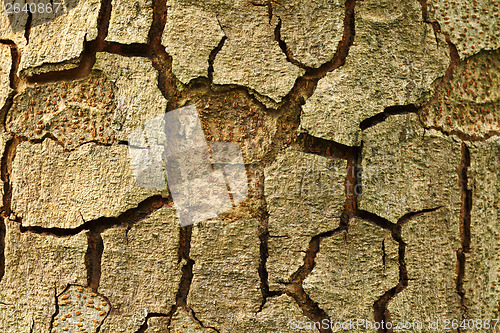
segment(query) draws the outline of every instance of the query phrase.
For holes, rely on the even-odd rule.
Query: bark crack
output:
[[[102,50],[106,44],[105,40],[108,31],[112,8],[112,0],[101,0],[101,5],[97,20],[98,30],[96,39],[91,41],[85,40],[83,44],[83,50],[80,56],[80,60],[77,67],[70,69],[58,71],[52,71],[33,75],[25,78],[28,83],[40,83],[38,84],[60,81],[65,81],[79,79],[87,76],[95,63],[97,52]]]
[[[214,63],[217,55],[220,51],[224,45],[225,41],[227,40],[227,36],[225,34],[221,39],[218,44],[210,53],[208,61],[208,78],[209,82],[213,82]],[[222,25],[221,27],[221,31],[222,29]],[[220,26],[220,21],[219,24]]]
[[[20,231],[23,233],[33,233],[58,237],[67,237],[75,235],[85,230],[88,231],[99,234],[110,228],[118,226],[132,226],[150,216],[152,213],[165,206],[171,206],[171,197],[165,198],[159,195],[154,195],[142,201],[135,207],[127,210],[116,217],[100,217],[96,219],[87,221],[75,228],[65,228],[55,227],[49,228],[38,226],[24,226],[20,223]]]
[[[470,253],[471,249],[471,224],[472,196],[472,191],[468,185],[468,171],[471,162],[469,149],[466,144],[462,142],[461,152],[462,154],[460,164],[458,168],[459,184],[461,196],[460,225],[460,229],[461,247],[456,251],[457,259],[457,269],[456,290],[460,298],[460,303],[463,311],[462,316],[462,320],[467,318],[468,307],[466,303],[466,292],[464,287],[464,283],[466,266],[466,254]],[[459,327],[458,331],[461,331]]]
[[[418,108],[413,104],[409,104],[407,105],[397,105],[386,107],[383,112],[377,114],[373,116],[363,120],[359,125],[361,130],[365,130],[382,122],[386,120],[389,116],[396,115],[402,115],[412,113],[418,113]]]
[[[85,256],[85,264],[87,271],[87,285],[93,292],[97,292],[99,287],[101,275],[101,261],[104,248],[103,240],[101,236],[101,233],[93,230],[89,230],[87,234],[88,247]]]
[[[354,40],[355,32],[355,10],[356,0],[346,0],[345,5],[344,30],[342,38],[338,43],[337,50],[332,59],[319,67],[307,71],[303,78],[308,79],[319,79],[323,77],[328,73],[338,68],[344,64],[349,52],[349,50]]]

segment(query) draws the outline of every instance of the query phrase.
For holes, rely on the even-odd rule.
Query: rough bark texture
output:
[[[11,1],[0,2],[0,218],[0,332],[148,332],[426,332],[500,332],[500,191],[500,25],[498,0],[382,0],[236,0],[65,0],[57,13],[6,13]],[[214,154],[215,142],[233,143],[241,148],[249,194],[239,203],[236,188],[226,185],[233,207],[212,219],[181,227],[174,194],[167,186],[155,186],[155,180],[165,184],[164,161],[156,157],[141,164],[133,160],[143,147],[127,147],[132,133],[153,130],[149,121],[188,105],[195,105],[213,164],[207,172],[221,171],[220,180],[237,179],[235,160]],[[162,133],[145,141],[150,147],[162,144]],[[202,185],[191,199],[215,192]],[[189,177],[200,170],[192,166]]]

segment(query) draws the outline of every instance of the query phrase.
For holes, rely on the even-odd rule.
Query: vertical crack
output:
[[[347,230],[347,225],[343,225],[341,221],[341,225],[336,229],[314,236],[310,241],[308,249],[304,258],[304,263],[290,278],[291,282],[283,292],[294,299],[297,304],[302,310],[304,314],[314,322],[321,322],[324,320],[330,321],[329,315],[315,303],[305,291],[303,287],[303,282],[305,279],[312,271],[315,266],[315,258],[320,249],[320,244],[322,239],[335,235]],[[322,327],[318,329],[323,333],[331,332],[331,327],[324,328]]]
[[[269,254],[268,249],[269,229],[268,231],[269,214],[267,210],[267,202],[264,195],[261,196],[260,221],[258,232],[258,235],[260,243],[259,246],[260,258],[258,270],[259,275],[260,279],[260,287],[262,295],[262,302],[259,309],[259,313],[261,311],[266,303],[268,298],[271,297],[280,295],[283,293],[280,291],[271,291],[269,287],[268,280],[268,273],[266,265]],[[264,179],[262,177],[261,185],[263,190],[263,183]]]
[[[458,168],[459,185],[461,192],[461,202],[462,200],[459,222],[460,220],[460,230],[461,246],[457,251],[457,268],[456,291],[460,297],[460,301],[463,312],[462,319],[467,319],[467,309],[465,289],[463,285],[465,276],[466,262],[466,253],[470,253],[471,235],[471,221],[472,199],[472,190],[468,188],[468,169],[470,166],[470,153],[466,144],[462,141],[461,152],[462,154],[460,164]]]
[[[435,88],[434,93],[430,100],[422,105],[419,110],[427,109],[437,101],[439,97],[439,93],[448,83],[453,77],[454,70],[458,65],[460,61],[460,57],[457,49],[455,44],[451,42],[449,34],[441,31],[441,27],[439,22],[431,21],[429,20],[426,0],[416,0],[421,4],[422,10],[422,18],[425,23],[431,24],[437,41],[437,34],[441,33],[443,34],[448,45],[450,56],[450,63],[443,77],[440,81]]]
[[[281,18],[277,15],[278,22],[276,25],[274,32],[275,41],[277,41],[280,48],[285,55],[288,62],[289,62],[299,67],[310,71],[314,69],[312,68],[307,66],[294,59],[293,54],[293,53],[288,47],[286,43],[282,38],[281,33],[282,22]]]
[[[87,251],[85,255],[85,264],[87,271],[87,285],[93,292],[97,292],[100,283],[101,273],[101,261],[104,248],[103,240],[99,231],[90,230],[87,234],[88,246]]]
[[[372,213],[361,211],[357,212],[358,217],[370,222],[384,229],[391,231],[392,237],[398,244],[399,281],[397,285],[384,293],[373,305],[374,317],[375,321],[380,323],[379,333],[384,333],[393,332],[392,328],[387,328],[387,323],[392,321],[387,307],[389,303],[395,296],[406,288],[409,280],[405,259],[406,244],[402,237],[402,229],[403,225],[412,219],[427,213],[435,211],[442,207],[434,207],[436,208],[425,209],[418,211],[408,213],[399,218],[396,224],[389,221]],[[385,243],[383,243],[383,262],[385,267]]]
[[[33,15],[29,9],[28,11],[28,15],[25,27],[25,31],[24,35],[27,44],[29,43],[29,39],[32,25],[32,21]],[[24,3],[27,4],[27,2]]]
[[[306,79],[320,79],[328,73],[336,69],[344,64],[349,52],[349,50],[354,40],[355,34],[355,10],[356,0],[346,0],[345,3],[344,31],[341,41],[338,43],[337,50],[331,61],[325,63],[319,67],[307,71],[303,78]]]
[[[57,293],[57,288],[54,284],[54,294],[55,310],[51,317],[49,329],[49,332],[53,332],[53,327],[55,319],[59,313],[60,311],[59,301]],[[63,291],[64,292],[69,286]]]
[[[344,183],[346,199],[344,205],[344,209],[340,217],[340,223],[337,228],[317,235],[313,237],[310,242],[304,258],[304,264],[293,273],[283,292],[293,298],[305,315],[315,322],[319,322],[330,319],[327,313],[315,302],[310,297],[305,291],[303,287],[303,282],[307,276],[311,273],[315,266],[315,258],[320,249],[320,244],[323,238],[327,238],[348,230],[350,219],[357,214],[358,198],[358,194],[362,192],[359,187],[361,184],[361,169],[359,164],[361,156],[361,147],[352,147],[344,146],[332,141],[314,138],[306,134],[299,137],[299,147],[303,150],[332,158],[341,158],[347,160],[346,175]],[[331,332],[331,327],[325,328],[321,327],[320,332]]]
[[[11,206],[12,190],[10,176],[12,172],[12,164],[16,154],[17,145],[22,141],[15,136],[6,142],[3,154],[0,161],[0,178],[2,182],[3,190],[2,207],[0,211],[0,282],[5,274],[5,242],[6,230],[5,219],[10,217],[11,213]],[[9,75],[9,82],[10,88],[14,90],[8,97],[6,102],[0,111],[0,124],[4,130],[7,114],[12,106],[14,97],[19,88],[19,77],[17,76],[17,72],[20,60],[20,53],[18,48],[14,42],[9,40],[0,40],[0,43],[9,46],[11,51],[11,67]]]
[[[189,292],[193,276],[192,268],[193,270],[194,261],[190,257],[191,240],[193,225],[188,225],[180,229],[179,241],[178,258],[178,263],[184,261],[186,262],[182,268],[182,275],[178,291],[176,297],[176,308],[183,307],[187,307],[187,299]]]
[[[397,285],[384,293],[373,305],[374,315],[374,321],[381,323],[378,333],[391,333],[393,332],[392,328],[388,330],[386,323],[391,321],[390,313],[387,307],[389,303],[394,297],[408,286],[408,275],[405,260],[405,255],[406,245],[401,236],[401,226],[397,224],[393,233],[392,232],[392,237],[398,244],[398,253],[399,275],[399,281]]]
[[[150,45],[151,50],[150,59],[154,68],[155,68],[158,73],[158,88],[168,102],[167,109],[169,110],[173,110],[179,107],[177,102],[179,94],[177,87],[182,86],[182,84],[172,72],[172,58],[166,51],[161,42],[164,29],[166,24],[167,16],[167,0],[153,0],[153,18],[148,37],[148,45]]]
[[[386,255],[387,257],[386,252],[385,243],[385,239],[382,239],[381,245],[382,247],[382,264],[384,271],[386,267]]]
[[[0,281],[3,277],[5,272],[5,242],[6,228],[4,219],[11,217],[11,207],[12,189],[10,177],[12,170],[12,164],[16,154],[17,145],[21,142],[17,137],[14,137],[8,141],[7,141],[3,155],[1,159],[0,175],[2,180],[4,193],[3,198],[3,206],[0,213]]]
[[[209,66],[208,67],[208,78],[210,82],[213,82],[213,77],[214,67],[213,69],[215,59],[218,53],[219,53],[223,46],[227,38],[228,37],[224,35],[221,39],[218,44],[210,53],[208,61]]]

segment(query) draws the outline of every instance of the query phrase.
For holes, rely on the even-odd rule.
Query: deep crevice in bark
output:
[[[357,217],[374,225],[385,230],[387,230],[391,232],[394,232],[396,228],[396,224],[392,222],[387,219],[370,212],[363,210],[357,210],[355,214],[356,216]]]
[[[393,329],[387,327],[387,323],[392,322],[388,308],[387,309],[389,302],[407,287],[409,279],[405,260],[406,243],[404,241],[402,237],[402,226],[412,219],[437,210],[442,207],[435,207],[405,214],[399,218],[396,224],[395,224],[384,218],[380,217],[375,214],[364,211],[358,211],[357,216],[382,228],[391,231],[392,237],[398,244],[399,281],[397,285],[387,291],[373,304],[374,316],[374,320],[380,324],[379,333],[392,333]]]
[[[314,154],[325,157],[331,158],[344,159],[348,159],[350,155],[357,154],[359,147],[353,146],[349,146],[338,143],[334,141],[329,140],[315,137],[307,133],[302,133],[298,135],[297,141],[298,145],[296,148],[301,151],[308,153]]]
[[[5,39],[0,39],[0,44],[6,45],[10,47],[11,51],[11,59],[12,63],[9,76],[9,84],[10,88],[11,88],[17,92],[18,90],[20,80],[18,76],[17,75],[17,71],[19,66],[20,60],[20,53],[19,49],[15,43],[11,40]]]
[[[386,120],[389,116],[396,115],[400,115],[412,113],[418,113],[418,108],[413,104],[409,104],[407,105],[397,105],[386,107],[383,112],[377,114],[362,121],[359,125],[361,130],[365,130]]]
[[[433,212],[443,207],[442,206],[438,206],[438,207],[426,209],[418,210],[420,211],[411,212],[407,213],[397,220],[397,225],[403,225],[415,218],[423,215],[429,212]]]
[[[191,285],[193,274],[192,270],[195,262],[190,257],[191,240],[193,225],[189,225],[184,227],[181,227],[180,231],[178,255],[178,260],[179,264],[182,260],[187,261],[182,268],[182,275],[178,290],[176,297],[176,308],[183,307],[187,307],[187,299]]]
[[[468,307],[466,303],[466,294],[464,284],[466,265],[466,254],[471,252],[471,221],[472,199],[472,191],[468,186],[468,171],[471,162],[469,149],[466,144],[462,141],[461,154],[461,160],[458,168],[459,184],[461,192],[461,206],[459,222],[460,220],[460,229],[461,247],[456,251],[457,259],[457,268],[456,291],[460,297],[460,301],[463,312],[462,315],[462,319],[466,319],[467,315]]]
[[[29,43],[29,38],[31,30],[32,24],[33,15],[29,9],[27,15],[28,15],[25,27],[25,31],[24,36],[26,40],[26,43]],[[26,4],[28,3],[26,2],[25,2]]]
[[[104,41],[102,47],[98,52],[105,52],[119,55],[129,57],[148,57],[150,53],[149,45],[145,44],[135,43],[129,44],[125,44],[114,42]]]
[[[51,332],[53,331],[53,327],[54,321],[57,316],[58,315],[60,310],[59,306],[59,302],[57,293],[57,289],[55,285],[54,287],[54,294],[55,310],[53,314],[51,316],[50,324],[49,328],[49,332]],[[69,284],[65,289],[64,291],[68,289],[69,288]]]
[[[282,38],[281,33],[282,19],[278,16],[276,16],[278,21],[278,23],[277,23],[274,31],[275,41],[277,41],[280,48],[286,57],[287,61],[299,67],[307,70],[312,72],[313,68],[305,65],[296,60],[293,56],[293,52],[289,49],[286,43]]]
[[[327,313],[315,302],[306,293],[303,287],[303,282],[307,276],[311,273],[315,266],[315,258],[320,249],[322,239],[331,237],[340,233],[348,231],[350,219],[356,215],[358,203],[358,191],[357,186],[361,185],[361,172],[359,165],[361,154],[361,147],[348,147],[346,146],[336,150],[343,153],[341,157],[347,159],[347,170],[344,184],[345,188],[346,200],[344,205],[344,209],[340,217],[340,223],[338,227],[332,230],[321,233],[313,237],[310,242],[304,258],[304,263],[290,278],[290,282],[283,291],[294,299],[305,315],[309,317],[312,321],[317,322],[330,319]],[[339,144],[332,141],[324,140],[320,142],[328,147],[332,145],[337,149]],[[319,332],[331,332],[331,327],[325,328],[321,327]]]
[[[344,231],[347,231],[347,225],[343,224],[341,220],[341,224],[337,228],[320,234],[313,237],[310,242],[304,258],[304,263],[290,278],[290,283],[286,283],[282,291],[284,293],[293,298],[304,314],[314,322],[319,322],[330,319],[329,315],[313,300],[310,297],[305,291],[303,287],[303,281],[312,271],[315,266],[315,258],[320,249],[320,244],[322,239],[339,234]],[[321,333],[331,332],[331,327],[325,328],[322,327],[319,329]]]
[[[40,83],[38,84],[60,81],[66,81],[79,79],[87,76],[95,63],[96,57],[96,53],[103,49],[106,44],[105,40],[108,30],[111,13],[112,9],[111,0],[101,0],[101,5],[97,20],[98,31],[96,39],[91,41],[84,41],[83,46],[83,50],[79,58],[80,60],[77,67],[70,69],[58,71],[52,71],[33,75],[25,78],[28,83]]]
[[[387,328],[387,322],[391,322],[390,313],[387,307],[389,303],[394,297],[408,286],[408,275],[405,260],[405,255],[406,245],[401,236],[401,226],[397,226],[392,234],[393,239],[398,243],[398,253],[399,275],[399,281],[397,285],[386,292],[373,304],[374,316],[374,320],[381,325],[377,332],[382,333],[393,333],[392,329]]]
[[[150,318],[159,317],[166,317],[170,316],[168,314],[158,313],[148,313],[143,323],[135,333],[145,333],[149,327],[148,325],[148,321]]]
[[[38,226],[26,226],[20,225],[20,231],[23,233],[27,232],[58,237],[67,237],[75,235],[85,230],[100,233],[107,229],[117,226],[131,226],[149,216],[154,212],[171,202],[171,198],[164,198],[159,195],[155,195],[144,200],[135,207],[127,210],[116,217],[101,217],[93,220],[87,221],[75,228],[66,228],[54,227],[50,228]]]
[[[220,51],[224,45],[225,41],[227,40],[227,36],[223,36],[216,47],[211,51],[208,60],[208,78],[209,82],[213,82],[214,62],[217,55]]]
[[[336,53],[330,61],[318,67],[306,72],[303,78],[308,79],[319,79],[323,77],[328,73],[338,68],[344,64],[349,52],[350,47],[354,41],[355,31],[355,10],[356,0],[346,0],[345,5],[344,32],[341,40],[338,44]]]
[[[3,206],[0,212],[0,282],[3,277],[5,272],[5,240],[6,230],[5,219],[10,218],[11,212],[12,214],[11,206],[12,188],[10,180],[10,176],[12,172],[12,164],[14,157],[15,159],[17,145],[21,142],[18,138],[14,137],[7,141],[3,155],[1,159],[0,174],[1,172],[1,179],[3,183]]]
[[[266,265],[269,254],[268,242],[269,238],[268,221],[269,223],[269,214],[267,210],[267,204],[266,200],[263,195],[261,201],[260,218],[260,222],[258,231],[260,260],[258,270],[260,281],[260,286],[262,297],[262,302],[259,308],[258,312],[262,311],[262,310],[266,303],[268,298],[281,295],[283,293],[280,291],[270,290],[268,282],[268,273]]]
[[[103,240],[100,233],[92,230],[91,230],[86,233],[88,244],[87,251],[85,255],[85,264],[87,272],[87,285],[93,292],[97,292],[100,283],[101,273],[101,260],[104,248]]]
[[[218,333],[220,333],[220,331],[216,328],[212,326],[205,326],[197,317],[195,313],[192,309],[190,309],[190,313],[193,318],[201,327],[211,329]]]

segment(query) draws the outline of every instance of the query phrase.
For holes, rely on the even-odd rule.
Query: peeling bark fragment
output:
[[[281,19],[282,23],[281,30],[281,35],[283,40],[286,44],[294,59],[307,66],[316,68],[328,61],[332,59],[336,51],[338,43],[342,38],[342,34],[344,29],[343,24],[345,12],[344,2],[339,0],[332,1],[320,0],[309,1],[303,0],[288,0],[272,4],[273,8],[273,14]]]
[[[420,117],[425,126],[437,128],[445,132],[473,138],[482,139],[487,138],[492,135],[500,133],[500,77],[500,50],[490,52],[484,51],[460,62],[454,71],[452,80],[438,92],[436,103],[422,110]]]
[[[229,332],[242,331],[238,328],[245,324],[247,317],[257,312],[262,302],[258,269],[260,256],[259,249],[259,239],[257,233],[259,222],[255,220],[239,220],[234,222],[212,221],[194,224],[191,242],[191,257],[194,261],[193,270],[193,277],[187,300],[188,305],[194,312],[196,318],[202,322],[205,327],[213,327],[222,332]]]
[[[227,39],[215,59],[213,80],[214,84],[235,84],[245,86],[268,98],[263,98],[262,102],[269,107],[275,107],[292,88],[297,77],[305,72],[301,69],[289,63],[286,59],[274,37],[275,24],[269,24],[267,8],[248,5],[247,1],[237,1],[224,12],[220,13],[220,21]]]
[[[75,68],[78,64],[78,58],[82,53],[84,46],[84,41],[90,41],[97,38],[98,26],[98,16],[101,5],[101,1],[97,0],[80,0],[76,6],[62,15],[54,11],[52,14],[41,14],[37,12],[33,13],[32,26],[29,37],[29,42],[26,46],[21,48],[21,58],[19,70],[22,76],[27,76],[53,70],[55,66],[49,64],[61,63],[65,64],[57,65],[59,69],[64,68]],[[60,10],[65,10],[71,3],[62,4]],[[47,64],[50,66],[43,66]]]
[[[409,279],[408,286],[389,303],[388,308],[393,322],[408,320],[425,322],[431,320],[447,318],[461,318],[460,298],[456,292],[456,251],[460,246],[459,220],[461,201],[458,172],[461,156],[461,146],[455,139],[444,136],[436,131],[424,131],[418,124],[416,114],[390,116],[387,120],[368,129],[363,134],[362,164],[363,170],[363,192],[359,199],[360,208],[395,222],[406,214],[432,208],[442,207],[434,211],[408,221],[402,227],[402,239],[407,243],[405,259]]]
[[[345,65],[321,78],[314,93],[304,106],[301,122],[301,127],[313,136],[329,139],[347,145],[360,145],[361,131],[359,125],[363,120],[383,111],[387,106],[414,104],[418,106],[431,96],[432,90],[432,83],[439,77],[443,76],[449,63],[448,46],[441,36],[437,45],[431,26],[422,21],[418,2],[409,2],[377,1],[372,0],[360,2],[356,5],[356,32],[354,43],[351,47]]]
[[[13,106],[7,117],[6,130],[31,139],[40,139],[49,133],[55,137],[66,147],[71,149],[89,141],[95,141],[103,143],[112,143],[118,141],[126,141],[131,132],[146,121],[165,112],[167,102],[163,97],[157,86],[157,73],[147,59],[133,57],[129,58],[111,54],[98,54],[96,63],[89,76],[78,80],[25,87],[22,92],[15,96]]]
[[[333,322],[342,322],[350,319],[354,321],[361,319],[373,321],[373,305],[378,298],[398,283],[398,244],[392,238],[390,232],[357,219],[352,219],[350,223],[348,233],[343,233],[322,240],[320,251],[316,256],[315,267],[303,282],[304,290],[321,309],[325,310]]]
[[[83,145],[72,152],[67,152],[51,139],[46,139],[41,144],[21,143],[17,148],[17,153],[13,163],[12,180],[12,209],[22,220],[23,226],[39,226],[47,228],[75,228],[87,221],[104,216],[108,217],[117,216],[128,209],[135,207],[144,199],[160,192],[140,188],[136,186],[130,165],[127,146],[121,145],[106,147],[91,143]]]
[[[303,264],[303,254],[308,248],[309,242],[313,236],[336,228],[343,210],[345,199],[344,182],[346,170],[346,161],[331,159],[311,154],[294,151],[290,149],[278,156],[275,162],[265,170],[264,192],[267,202],[269,217],[269,256],[267,263],[269,282],[271,289],[288,280],[291,275]]]
[[[450,35],[451,42],[456,45],[458,51],[461,59],[463,59],[478,52],[483,49],[488,50],[493,50],[500,47],[500,17],[499,19],[500,4],[498,0],[486,0],[472,1],[465,0],[451,1],[451,7],[449,2],[445,0],[435,0],[427,2],[429,20],[439,22],[442,30]]]
[[[120,0],[112,0],[111,5],[112,9],[109,24],[108,32],[105,41],[116,42],[124,44],[141,43],[147,43],[149,30],[152,22],[153,16],[152,0],[138,0],[134,1]]]
[[[10,71],[12,64],[12,60],[10,47],[5,45],[0,44],[0,109],[2,109],[6,103],[7,99],[12,92],[12,90],[10,87]]]
[[[179,222],[172,208],[161,208],[148,218],[137,223],[128,230],[124,228],[109,229],[102,233],[104,248],[101,267],[102,271],[99,292],[105,295],[113,305],[111,311],[99,332],[105,333],[124,332],[136,332],[146,319],[148,313],[167,313],[175,302],[175,298],[182,273],[181,265],[177,263],[177,248],[179,240]]]
[[[32,332],[48,332],[52,316],[56,311],[56,295],[63,291],[68,284],[78,284],[83,285],[86,281],[86,271],[84,263],[84,257],[87,245],[85,234],[81,233],[69,238],[59,238],[27,233],[23,234],[19,231],[19,223],[5,219],[6,228],[5,249],[5,274],[0,284],[0,331],[25,333]]]
[[[209,62],[209,57],[212,51],[217,47],[224,35],[216,16],[218,14],[201,9],[198,3],[191,5],[187,5],[178,0],[170,0],[167,5],[167,21],[162,38],[162,43],[165,47],[168,54],[172,56],[172,70],[174,74],[182,83],[186,84],[193,79],[200,77],[208,77]]]
[[[110,305],[106,299],[88,289],[81,286],[71,285],[59,295],[57,297],[58,313],[54,318],[51,332],[55,333],[74,332],[80,332],[84,331],[90,333],[96,332],[108,314],[110,309]]]
[[[500,188],[500,140],[496,138],[483,143],[475,143],[470,145],[471,164],[468,171],[469,181],[469,187],[472,191],[471,225],[470,229],[471,235],[470,254],[466,254],[464,283],[463,288],[465,293],[466,319],[473,318],[498,318],[500,311],[500,232],[499,197],[498,192]]]

